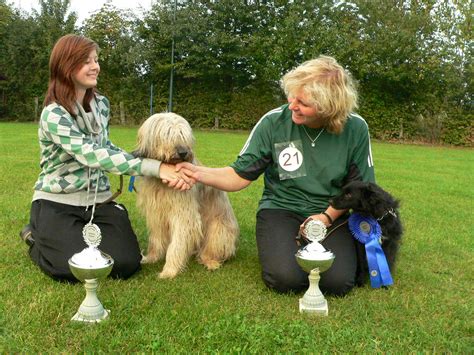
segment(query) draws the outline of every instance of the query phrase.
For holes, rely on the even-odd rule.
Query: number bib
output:
[[[306,171],[302,151],[302,144],[301,140],[296,140],[296,141],[277,143],[274,144],[278,164],[279,176],[280,180],[283,180],[306,176]]]

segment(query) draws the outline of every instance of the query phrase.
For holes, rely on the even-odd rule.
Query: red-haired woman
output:
[[[50,59],[50,78],[39,125],[39,139],[41,154],[39,178],[35,184],[29,224],[21,233],[22,238],[28,243],[31,259],[48,275],[57,280],[75,280],[68,266],[68,258],[87,247],[82,235],[84,226],[91,222],[99,227],[102,238],[100,249],[114,258],[114,265],[111,277],[128,278],[140,268],[141,255],[136,236],[133,232],[126,208],[112,200],[109,181],[105,172],[116,174],[154,176],[171,182],[175,189],[184,190],[191,188],[192,181],[176,173],[173,166],[151,159],[138,158],[113,145],[109,139],[109,124],[110,108],[108,99],[95,91],[100,70],[97,44],[88,38],[76,35],[67,35],[60,38],[53,48]]]

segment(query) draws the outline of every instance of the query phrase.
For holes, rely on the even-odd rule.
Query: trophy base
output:
[[[299,298],[299,309],[300,313],[304,313],[313,316],[328,316],[328,305],[326,300],[324,299],[319,303],[316,305],[312,305],[308,306],[303,298]]]
[[[98,279],[86,279],[84,286],[86,290],[86,296],[75,315],[71,319],[71,321],[87,322],[92,323],[97,323],[102,321],[108,318],[110,311],[106,310],[101,303],[97,297],[96,290],[98,286]]]
[[[79,311],[71,318],[71,321],[83,322],[94,323],[98,323],[102,321],[107,319],[111,311],[104,309],[102,313],[103,314],[97,314],[93,315],[85,314]]]

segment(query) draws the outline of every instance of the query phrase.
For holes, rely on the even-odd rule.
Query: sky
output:
[[[75,25],[80,25],[85,19],[89,17],[91,13],[101,8],[106,1],[107,0],[70,0],[70,10],[78,13],[78,21]],[[146,10],[151,8],[151,4],[154,0],[112,0],[112,4],[118,8],[125,9],[130,9],[138,14],[138,9],[141,7]],[[15,7],[20,8],[28,12],[33,8],[37,10],[39,9],[38,0],[7,0],[7,3],[13,4]]]

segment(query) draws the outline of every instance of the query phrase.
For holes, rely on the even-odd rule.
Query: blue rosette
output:
[[[352,213],[348,220],[349,228],[355,239],[365,245],[366,252],[369,270],[370,281],[373,288],[378,288],[382,286],[388,286],[393,284],[393,281],[384,252],[379,241],[382,233],[381,228],[377,220],[372,217],[362,216],[356,213]]]

